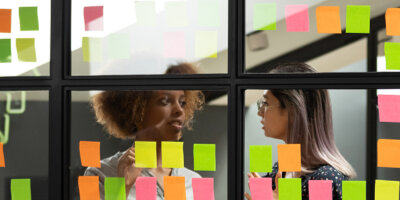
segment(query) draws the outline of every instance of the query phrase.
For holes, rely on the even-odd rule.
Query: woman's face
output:
[[[262,118],[261,123],[263,126],[262,128],[264,131],[265,136],[283,140],[284,140],[285,142],[288,128],[288,114],[287,109],[281,107],[279,101],[270,91],[266,91],[263,96],[264,102],[260,109],[259,108],[258,115]]]
[[[152,127],[157,127],[159,130],[157,137],[162,140],[177,140],[180,138],[182,129],[186,118],[185,114],[184,109],[186,103],[184,91],[179,90],[177,91],[154,91],[150,100],[146,105],[145,110],[142,126],[141,128],[145,129]]]

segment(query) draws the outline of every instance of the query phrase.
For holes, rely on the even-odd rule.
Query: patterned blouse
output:
[[[302,181],[302,200],[309,200],[308,183],[309,180],[331,180],[333,181],[332,188],[332,200],[342,200],[342,181],[344,180],[348,180],[349,178],[341,173],[341,172],[329,165],[322,165],[314,172],[301,177]],[[272,172],[267,174],[265,177],[270,177],[274,180],[276,175],[278,171],[278,163],[276,162],[273,167]],[[273,189],[275,189],[275,181],[272,182]],[[283,172],[282,176],[284,177],[285,176],[285,172]]]

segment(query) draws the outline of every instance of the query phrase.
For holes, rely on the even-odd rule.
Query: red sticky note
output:
[[[186,200],[186,192],[185,181],[185,177],[181,176],[164,176],[164,200]]]
[[[97,176],[79,176],[78,179],[79,192],[80,196],[80,200],[100,200],[99,181],[99,177]]]
[[[249,186],[252,198],[252,200],[273,200],[272,185],[272,178],[250,178],[249,181]]]
[[[309,183],[309,200],[332,200],[332,180],[309,180],[308,185]]]
[[[378,95],[379,118],[380,122],[390,122],[399,123],[400,121],[400,95]]]
[[[287,32],[309,32],[309,22],[308,5],[287,5],[285,9],[286,22]]]
[[[398,155],[400,154],[400,140],[390,139],[379,139],[378,141],[377,148],[378,156],[377,154],[377,159],[378,167],[399,168],[400,168],[400,159]]]
[[[185,36],[184,32],[166,32],[168,33],[164,33],[164,56],[167,58],[184,58],[186,53],[185,42]]]
[[[0,167],[5,167],[4,150],[3,152],[3,143],[0,143]]]
[[[91,6],[89,7],[85,7],[84,10],[85,31],[102,31],[103,29],[103,6]]]
[[[101,168],[100,157],[100,142],[84,141],[80,141],[79,147],[80,153],[81,162],[82,166],[87,167],[92,167]]]
[[[193,198],[193,200],[213,200],[215,199],[214,190],[214,179],[212,178],[192,178]]]
[[[136,188],[136,200],[156,200],[157,198],[157,189],[156,187],[157,181],[156,177],[138,177],[136,180],[135,186]]]
[[[394,36],[400,36],[400,8],[388,8],[385,15],[386,21],[386,29],[387,35]]]
[[[3,33],[11,33],[11,9],[0,9],[0,32]]]

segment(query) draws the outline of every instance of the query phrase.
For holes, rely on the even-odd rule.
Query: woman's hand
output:
[[[279,196],[278,187],[278,182],[279,178],[282,178],[282,176],[281,172],[278,172],[275,177],[275,185],[276,187],[274,191],[273,189],[273,200],[278,200]],[[252,178],[261,178],[258,173],[254,172],[250,173],[248,173],[248,177],[249,179]],[[245,195],[246,199],[248,200],[252,200],[252,199],[251,195],[246,192]]]
[[[136,168],[135,165],[135,154],[134,147],[130,147],[119,159],[117,168],[118,172],[117,172],[119,177],[125,177],[126,193],[128,195],[131,188],[134,184],[138,176],[140,176],[142,169],[140,168]]]

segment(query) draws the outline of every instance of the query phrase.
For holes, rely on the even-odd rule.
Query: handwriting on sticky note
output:
[[[85,30],[88,31],[101,31],[104,29],[103,20],[103,6],[90,6],[84,8],[84,12]]]
[[[370,31],[370,6],[350,5],[347,6],[346,15],[346,33],[369,33]]]
[[[376,180],[375,185],[375,200],[398,200],[399,198],[399,181],[392,181],[380,180]]]
[[[169,142],[163,141],[161,147],[162,145],[162,167],[165,168],[183,168],[184,166],[183,144],[183,142]]]
[[[342,200],[366,200],[366,181],[342,181]]]
[[[10,63],[11,61],[11,39],[0,39],[0,63]]]
[[[38,15],[37,7],[20,7],[19,10],[20,28],[21,31],[37,31],[39,30]]]
[[[379,117],[379,121],[382,122],[394,122],[399,123],[400,121],[400,95],[378,95],[378,99]]]
[[[0,143],[0,167],[5,167],[5,163],[4,152],[3,145],[4,147],[3,143]]]
[[[301,200],[302,198],[302,191],[301,178],[279,178],[278,182],[279,188],[278,193],[279,191],[279,200]]]
[[[18,56],[19,61],[24,62],[36,62],[37,58],[36,57],[35,38],[17,38],[16,41],[16,45]]]
[[[105,181],[104,185],[105,191],[105,200],[126,200],[126,195],[125,180],[124,178],[116,177],[105,177]]]
[[[100,38],[87,37],[83,37],[82,40],[82,50],[83,60],[86,62],[99,62],[103,60],[103,46],[102,39]]]
[[[332,180],[309,180],[308,185],[309,183],[309,200],[332,200]]]
[[[11,179],[11,199],[14,200],[31,200],[31,180],[29,179]]]
[[[195,44],[195,56],[199,58],[207,58],[205,57],[211,58],[215,58],[217,57],[218,37],[218,32],[216,31],[199,31],[196,33]]]
[[[285,9],[286,22],[287,32],[308,32],[309,30],[309,22],[308,5],[286,5]]]
[[[99,168],[101,167],[100,160],[100,142],[88,141],[80,141],[79,146],[81,162],[82,166],[87,167],[95,167]]]
[[[194,144],[193,148],[194,162],[194,170],[203,171],[215,171],[216,169],[216,163],[215,148],[215,144]]]
[[[249,187],[251,194],[252,200],[273,200],[272,185],[272,178],[249,178]]]
[[[388,8],[385,15],[386,21],[386,29],[387,35],[394,36],[400,36],[400,8]]]
[[[78,179],[78,183],[80,198],[80,200],[100,200],[99,180],[99,177],[97,176],[79,176]]]
[[[157,163],[156,146],[156,142],[140,141],[135,141],[135,167],[140,168],[157,168]]]
[[[399,168],[400,168],[400,158],[397,156],[400,155],[400,140],[390,139],[379,139],[377,145],[378,153],[377,157],[378,167]]]
[[[277,149],[278,147],[278,163],[279,171],[282,172],[294,172],[301,171],[301,148],[300,144],[278,144]]]
[[[211,0],[199,0],[197,8],[198,8],[198,22],[199,26],[212,27],[218,27],[220,24],[220,18],[219,9],[220,9],[219,5],[219,1]]]
[[[340,7],[336,6],[320,6],[316,8],[317,28],[318,33],[341,33],[341,28],[340,11]]]
[[[167,32],[165,33],[164,34],[164,56],[167,58],[184,58],[186,55],[186,50],[185,33],[183,32]]]
[[[214,190],[214,179],[212,178],[192,178],[193,198],[193,200],[213,200],[215,199]]]
[[[164,199],[167,200],[186,200],[186,192],[185,181],[185,177],[175,176],[164,176]]]
[[[11,16],[12,10],[10,9],[0,9],[0,33],[11,33]]]
[[[157,198],[157,179],[154,177],[138,177],[135,184],[136,190],[136,200],[156,200]]]
[[[272,172],[272,146],[268,145],[250,145],[249,149],[250,159],[250,172]]]
[[[385,42],[385,50],[386,68],[388,70],[400,70],[400,43]]]
[[[257,3],[254,5],[253,18],[253,29],[256,30],[276,30],[276,22],[277,12],[276,3]]]

